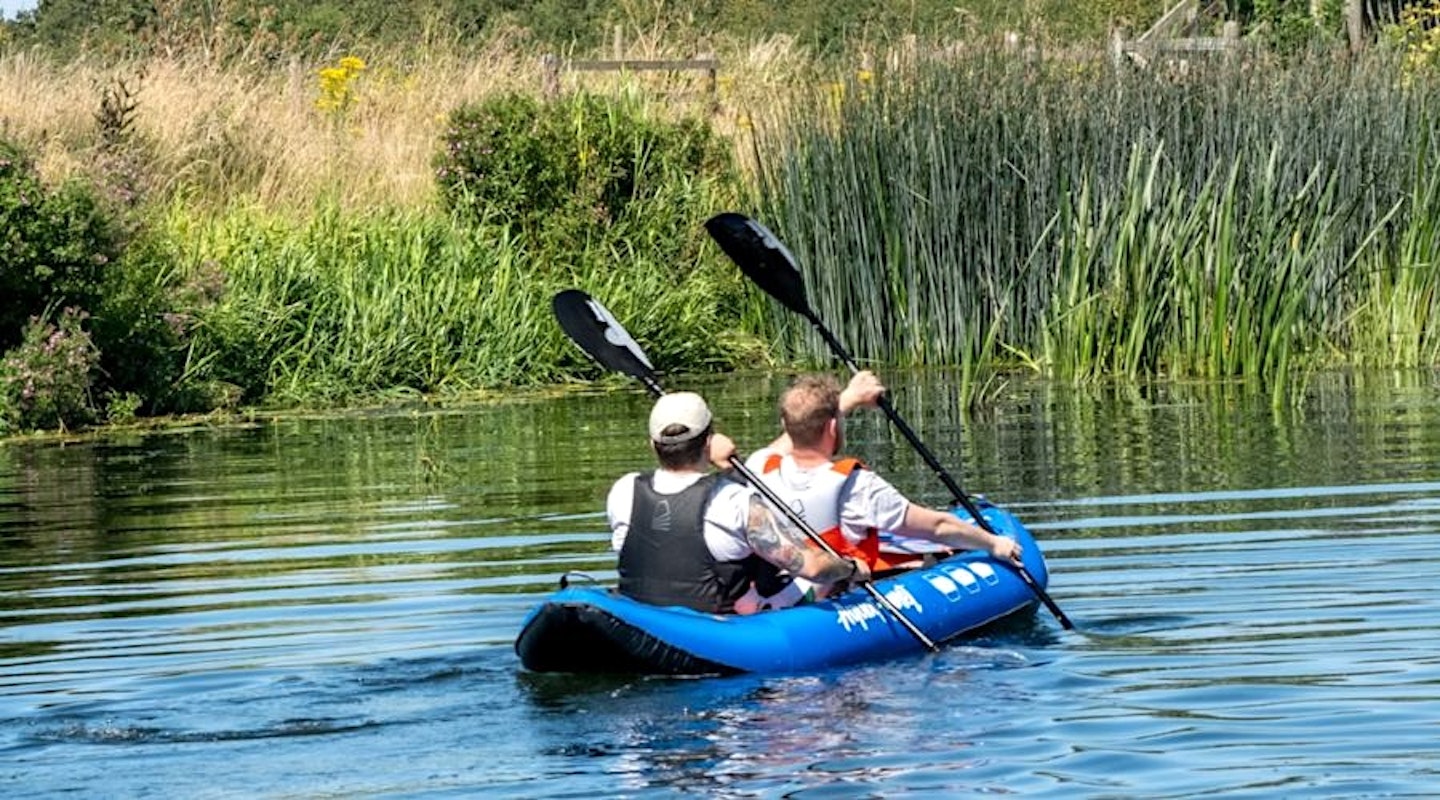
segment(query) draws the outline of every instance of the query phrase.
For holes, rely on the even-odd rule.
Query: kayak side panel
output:
[[[704,674],[732,672],[795,673],[924,652],[920,642],[862,587],[818,603],[748,616],[706,614],[683,608],[649,606],[597,587],[573,587],[557,592],[530,614],[515,645],[523,664],[533,671]],[[938,642],[955,639],[998,619],[1035,606],[1037,600],[1017,571],[976,550],[950,556],[935,564],[876,581],[873,586],[931,639]],[[1037,543],[1016,517],[986,503],[981,510],[998,533],[1015,537],[1023,546],[1025,563],[1038,584],[1045,586],[1049,579]]]
[[[538,672],[628,673],[682,675],[735,673],[739,670],[697,657],[654,636],[589,598],[572,602],[550,602],[542,605],[529,619],[516,641],[516,650],[526,668]]]

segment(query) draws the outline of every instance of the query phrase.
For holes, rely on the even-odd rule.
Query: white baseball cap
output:
[[[690,440],[705,431],[711,425],[712,415],[701,395],[691,392],[678,392],[664,395],[655,402],[649,418],[649,433],[653,442],[664,444],[673,444]],[[684,431],[666,436],[665,431],[673,426],[682,426]]]

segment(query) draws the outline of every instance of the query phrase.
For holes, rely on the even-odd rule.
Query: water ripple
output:
[[[1440,609],[1432,586],[1440,565],[1440,409],[1406,400],[1409,416],[1397,422],[1390,402],[1290,421],[1259,407],[1235,427],[1230,405],[1197,422],[1204,404],[1074,407],[1028,400],[962,435],[930,437],[944,461],[962,464],[1039,535],[1050,566],[1052,594],[1080,628],[1063,632],[1043,610],[931,655],[816,674],[692,680],[539,676],[520,671],[511,645],[524,614],[565,575],[616,576],[600,507],[610,479],[645,462],[634,446],[647,398],[593,394],[451,415],[272,422],[242,428],[139,435],[110,442],[0,449],[0,747],[0,790],[10,795],[229,796],[798,797],[1019,795],[1029,797],[1419,797],[1434,793],[1440,708]],[[933,476],[879,420],[856,419],[852,439],[900,484],[935,487]],[[741,438],[760,441],[773,411],[721,387],[714,396]],[[913,409],[922,429],[945,431],[932,404]]]

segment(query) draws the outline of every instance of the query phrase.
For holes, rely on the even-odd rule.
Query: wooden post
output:
[[[298,57],[292,56],[290,60],[288,74],[288,96],[292,98],[298,99],[306,96],[306,92],[302,88],[304,85],[305,71],[302,67]]]
[[[1344,0],[1344,14],[1346,22],[1346,27],[1351,54],[1359,54],[1366,46],[1364,5],[1362,0]]]
[[[559,80],[560,60],[555,54],[545,54],[540,58],[542,77],[542,96],[548,99],[557,96],[559,92]]]
[[[712,114],[718,113],[720,109],[720,103],[718,95],[718,60],[714,53],[706,53],[696,56],[698,60],[711,62],[709,68],[705,70],[704,91],[709,99],[709,109]]]

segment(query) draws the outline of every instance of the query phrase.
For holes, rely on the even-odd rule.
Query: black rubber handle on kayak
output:
[[[794,255],[762,224],[739,213],[725,212],[706,221],[706,229],[720,247],[752,281],[787,308],[806,318],[836,356],[854,373],[859,372],[859,367],[842,344],[822,322],[808,302],[803,279]],[[953,500],[971,515],[977,525],[993,535],[998,535],[970,498],[913,430],[900,416],[886,395],[879,397],[879,407],[951,493]],[[996,559],[1015,571],[1065,629],[1074,629],[1074,625],[1024,565]]]
[[[665,393],[657,378],[649,360],[636,342],[605,307],[582,291],[571,289],[560,292],[553,298],[552,307],[558,322],[570,338],[601,365],[638,379],[656,398]],[[838,560],[842,557],[801,516],[747,468],[735,454],[729,458],[729,465],[770,504],[825,552]],[[913,636],[927,649],[935,652],[939,647],[922,631],[891,601],[870,582],[859,584]]]

